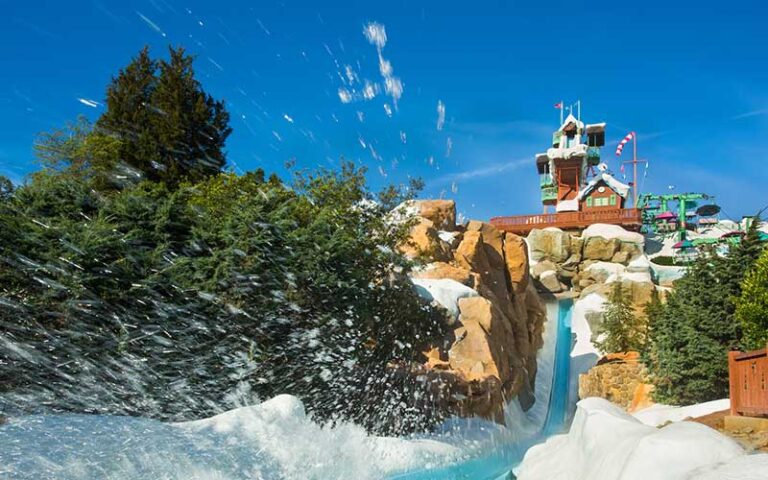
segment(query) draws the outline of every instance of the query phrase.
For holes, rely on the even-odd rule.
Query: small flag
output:
[[[620,169],[620,172],[623,173],[625,172],[625,166],[622,162]]]
[[[635,137],[635,132],[631,132],[625,136],[618,145],[616,151],[616,156],[621,156],[622,152],[623,149],[626,144]]]
[[[563,107],[563,103],[561,102],[554,104],[554,108],[558,109],[562,109]]]

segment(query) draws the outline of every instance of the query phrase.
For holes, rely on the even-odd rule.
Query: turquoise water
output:
[[[572,344],[571,321],[573,303],[572,299],[563,299],[558,302],[557,329],[552,380],[546,419],[542,428],[536,435],[513,444],[500,444],[482,456],[460,464],[427,471],[411,472],[389,478],[393,480],[428,480],[447,479],[498,480],[512,478],[511,471],[518,465],[529,448],[544,441],[547,437],[564,432],[571,414],[569,402],[570,368],[570,353]]]

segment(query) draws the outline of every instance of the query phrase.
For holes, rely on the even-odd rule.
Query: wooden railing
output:
[[[556,227],[563,229],[571,229],[584,228],[592,224],[599,223],[615,224],[639,228],[642,224],[641,210],[635,209],[618,209],[614,210],[567,212],[547,214],[495,217],[490,219],[490,223],[500,230],[521,234],[525,234],[536,228]]]
[[[765,349],[747,352],[730,351],[728,357],[729,364],[730,402],[731,415],[762,416],[768,416],[768,344]]]

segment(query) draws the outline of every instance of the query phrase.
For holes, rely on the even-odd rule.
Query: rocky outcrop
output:
[[[606,298],[609,296],[613,283],[618,281],[632,298],[633,303],[638,310],[647,303],[656,287],[651,276],[650,264],[644,254],[644,237],[637,233],[627,231],[618,226],[595,224],[584,230],[579,236],[553,228],[532,231],[527,238],[532,259],[531,276],[540,292],[550,294],[571,290],[582,298],[592,293],[596,293]]]
[[[424,352],[425,362],[414,369],[414,374],[428,378],[431,388],[441,390],[431,397],[439,399],[437,407],[450,413],[465,416],[479,416],[503,422],[505,403],[516,396],[525,410],[532,405],[537,351],[542,346],[542,331],[546,312],[530,279],[528,249],[525,240],[518,236],[500,231],[488,223],[471,221],[464,225],[455,225],[455,206],[452,201],[415,201],[413,210],[424,216],[411,231],[411,243],[400,248],[404,253],[423,262],[411,275],[415,284],[424,287],[425,281],[451,280],[473,289],[478,295],[465,295],[457,287],[448,292],[433,292],[429,296],[445,308],[450,319],[452,312],[458,312],[458,318],[452,323],[450,337]],[[448,231],[456,242],[446,242]]]
[[[561,263],[567,260],[571,253],[571,235],[559,229],[553,228],[548,228],[541,230],[535,229],[529,233],[527,240],[531,254],[531,259],[537,262],[543,260],[549,260],[556,263]]]
[[[579,398],[597,397],[604,398],[631,412],[650,406],[652,403],[650,395],[653,389],[649,382],[646,368],[639,360],[639,354],[635,352],[625,352],[606,355],[598,361],[597,365],[584,374],[579,376]]]
[[[412,259],[424,257],[440,261],[450,260],[451,256],[450,251],[450,244],[440,238],[438,231],[431,220],[422,217],[417,223],[411,227],[408,241],[400,245],[400,252]]]

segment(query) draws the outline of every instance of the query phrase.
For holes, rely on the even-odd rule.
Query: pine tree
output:
[[[768,250],[764,250],[753,269],[749,273],[744,280],[740,297],[736,301],[736,317],[740,321],[743,333],[742,342],[743,347],[749,350],[753,349],[764,348],[768,340]]]
[[[148,49],[144,48],[137,57],[114,78],[107,90],[106,111],[96,123],[99,131],[119,136],[122,141],[118,159],[143,173],[149,180],[160,181],[175,187],[184,179],[196,182],[220,171],[225,164],[224,144],[231,131],[228,114],[222,101],[216,100],[204,91],[193,70],[193,58],[181,48],[169,48],[169,60],[154,61],[150,58]]]
[[[615,352],[639,351],[642,346],[643,333],[638,321],[632,309],[630,300],[620,281],[615,282],[608,301],[608,305],[603,315],[600,333],[604,335],[602,339],[597,342],[597,346],[606,353]]]

